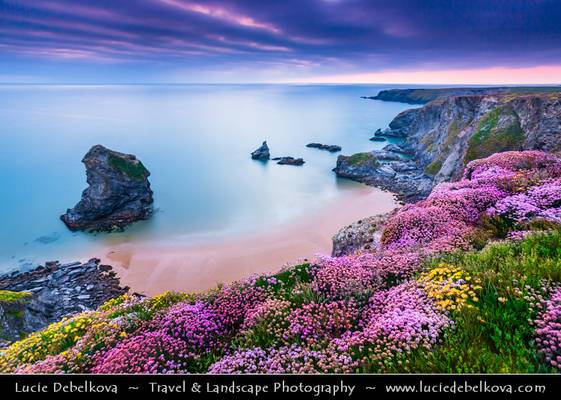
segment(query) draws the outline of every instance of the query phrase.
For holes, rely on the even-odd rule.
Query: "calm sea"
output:
[[[356,184],[336,178],[331,170],[338,155],[304,147],[309,141],[343,146],[342,155],[383,147],[384,143],[369,142],[369,138],[377,128],[384,128],[396,114],[410,106],[402,104],[360,99],[361,95],[373,95],[385,87],[324,85],[299,86],[284,85],[68,86],[26,85],[3,85],[0,91],[0,271],[29,266],[51,259],[68,260],[93,248],[129,241],[160,241],[195,242],[222,235],[237,235],[262,229],[303,216],[310,210],[332,200],[344,190],[353,190]],[[148,221],[137,223],[122,233],[101,234],[73,233],[67,230],[58,217],[77,202],[86,185],[84,168],[80,161],[91,146],[98,143],[119,151],[136,154],[152,173],[150,179],[155,195],[156,214]],[[307,163],[303,167],[284,166],[250,160],[250,153],[264,140],[268,141],[273,157],[287,155],[304,158]]]

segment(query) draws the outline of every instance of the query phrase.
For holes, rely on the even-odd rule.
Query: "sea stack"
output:
[[[266,141],[264,141],[260,147],[253,152],[251,154],[252,159],[257,160],[269,160],[270,158],[270,151]]]
[[[148,180],[149,172],[143,164],[134,155],[117,152],[96,144],[88,152],[82,160],[86,167],[86,172],[88,187],[83,191],[81,200],[72,209],[68,209],[61,218],[70,230],[110,231],[123,228],[136,221],[149,218],[153,211],[153,194]]]

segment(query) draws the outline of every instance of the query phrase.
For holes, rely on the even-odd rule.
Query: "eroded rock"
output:
[[[82,160],[86,167],[86,172],[88,188],[83,191],[81,199],[74,208],[68,210],[61,218],[71,230],[84,230],[107,231],[122,228],[136,221],[149,218],[153,211],[153,194],[148,180],[149,172],[142,163],[133,155],[117,152],[106,148],[100,145],[96,145],[91,148]]]

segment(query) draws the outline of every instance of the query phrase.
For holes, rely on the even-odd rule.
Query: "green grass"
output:
[[[32,294],[28,292],[17,292],[4,290],[0,290],[0,304],[5,303],[3,304],[21,303],[25,302],[31,299]]]
[[[475,132],[468,142],[468,147],[465,158],[466,163],[473,160],[487,157],[495,153],[511,150],[516,150],[520,149],[524,141],[525,137],[518,117],[511,107],[507,106],[502,106],[496,108],[488,113],[481,119]],[[508,126],[499,127],[499,120],[501,116],[510,118],[511,122]]]
[[[427,269],[444,261],[463,268],[480,281],[482,288],[479,294],[479,301],[471,308],[465,308],[450,315],[456,325],[447,332],[442,343],[431,352],[417,351],[400,359],[388,360],[387,367],[390,372],[395,372],[502,373],[521,373],[554,372],[537,353],[534,340],[535,327],[531,324],[539,312],[536,306],[538,296],[543,295],[544,282],[554,283],[561,281],[561,229],[550,232],[532,235],[520,242],[502,242],[490,245],[478,252],[463,252],[440,256],[428,262]]]
[[[366,152],[362,152],[364,153],[358,153],[354,154],[348,158],[348,163],[352,165],[357,165],[364,164],[368,162],[372,162],[376,164],[377,166],[378,162],[373,154]]]
[[[442,167],[443,163],[441,159],[440,158],[435,160],[426,167],[424,171],[427,175],[435,176],[440,170]]]
[[[137,180],[141,180],[147,177],[149,173],[142,163],[138,159],[136,162],[132,162],[124,158],[111,154],[108,157],[110,165],[123,173],[133,179]]]
[[[276,295],[278,295],[290,301],[294,301],[294,297],[293,292],[295,288],[308,283],[311,281],[310,268],[310,263],[305,263],[290,267],[272,276],[276,281],[276,283],[271,283],[272,281],[264,277],[260,277],[256,282],[256,286],[266,288],[273,292]]]

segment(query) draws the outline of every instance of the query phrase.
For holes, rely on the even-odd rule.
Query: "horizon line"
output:
[[[14,85],[12,86],[22,85],[31,86],[35,85],[40,86],[183,86],[206,85],[282,85],[305,86],[332,85],[356,86],[361,85],[401,85],[422,86],[426,85],[437,86],[483,86],[496,87],[500,86],[507,87],[519,87],[523,86],[536,87],[561,87],[561,82],[557,83],[459,83],[432,83],[428,82],[424,83],[390,82],[292,82],[0,82],[0,85],[5,86]]]

